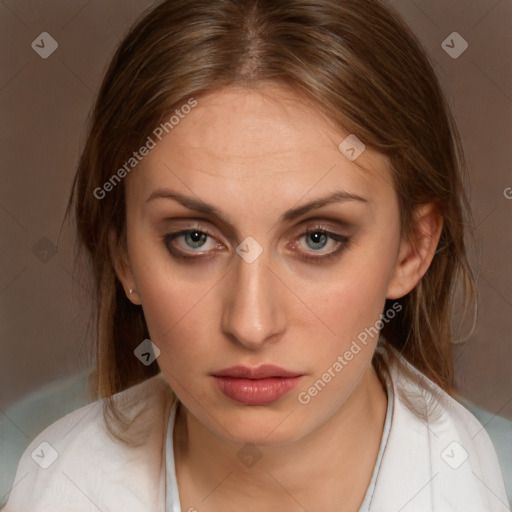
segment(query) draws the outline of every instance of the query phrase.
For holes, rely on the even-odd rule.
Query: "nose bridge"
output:
[[[280,332],[284,327],[284,310],[276,291],[276,280],[269,268],[269,259],[266,253],[261,254],[253,261],[247,260],[243,256],[237,256],[234,270],[231,275],[231,280],[227,283],[228,289],[223,315],[223,330],[239,343],[249,348],[256,349],[262,346],[268,340]],[[241,243],[240,250],[244,248]]]

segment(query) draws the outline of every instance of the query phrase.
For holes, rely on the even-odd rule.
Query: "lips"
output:
[[[223,394],[234,401],[248,405],[264,405],[272,403],[282,397],[297,385],[302,376],[300,373],[289,371],[274,365],[264,365],[257,367],[235,366],[221,370],[212,374],[219,389]]]
[[[214,376],[223,377],[227,377],[247,379],[263,379],[275,377],[297,377],[301,375],[300,373],[292,372],[274,365],[262,365],[258,367],[235,366],[213,373]]]

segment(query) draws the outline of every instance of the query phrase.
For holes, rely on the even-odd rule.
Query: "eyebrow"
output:
[[[351,201],[355,201],[368,204],[368,200],[356,194],[350,193],[346,191],[336,191],[326,196],[319,198],[300,206],[289,209],[281,215],[278,222],[283,222],[290,221],[306,214],[311,211],[333,203]],[[226,223],[226,217],[221,210],[205,202],[198,198],[190,197],[169,189],[156,189],[146,200],[146,204],[151,201],[158,199],[169,199],[177,201],[185,207],[189,209],[209,215]]]

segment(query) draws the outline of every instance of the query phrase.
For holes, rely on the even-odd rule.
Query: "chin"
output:
[[[210,426],[217,436],[237,445],[243,445],[250,443],[260,446],[273,446],[284,445],[299,440],[304,434],[304,423],[298,423],[292,408],[280,410],[272,410],[264,406],[250,406],[234,413],[228,409],[221,413],[221,426],[216,423]]]

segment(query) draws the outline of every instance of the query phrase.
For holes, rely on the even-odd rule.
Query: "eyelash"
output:
[[[309,228],[299,236],[296,240],[303,238],[312,234],[322,234],[340,244],[336,249],[322,256],[314,256],[307,254],[301,254],[299,258],[307,260],[325,261],[336,256],[348,246],[350,242],[350,238],[346,236],[331,232],[322,226],[315,226]],[[206,228],[198,225],[191,228],[177,232],[168,234],[163,237],[164,244],[171,255],[177,258],[191,261],[200,258],[209,257],[202,254],[195,256],[188,255],[183,251],[172,246],[172,242],[181,236],[196,232],[206,235],[215,240],[215,236]]]
[[[321,226],[313,228],[308,228],[305,232],[301,234],[298,238],[306,237],[312,234],[322,234],[333,240],[338,244],[337,248],[330,252],[322,256],[313,256],[307,253],[301,255],[300,257],[304,259],[309,260],[325,261],[339,255],[342,251],[346,249],[350,242],[350,238],[344,235],[337,234],[332,232]]]

